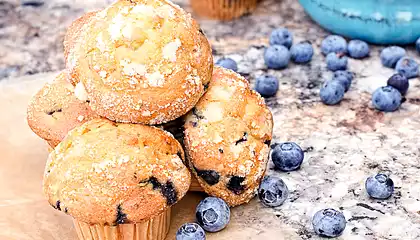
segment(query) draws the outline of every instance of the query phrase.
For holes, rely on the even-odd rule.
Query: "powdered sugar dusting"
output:
[[[123,68],[123,72],[128,75],[131,76],[138,74],[140,75],[144,75],[146,72],[146,66],[142,64],[134,63],[130,62],[132,61],[128,59],[122,59],[120,62],[120,64]]]
[[[155,72],[151,74],[147,74],[146,77],[148,80],[148,82],[149,86],[156,87],[162,87],[165,81],[164,76],[159,72]]]
[[[121,37],[121,30],[123,27],[125,23],[125,18],[122,14],[118,14],[117,16],[113,18],[111,23],[108,28],[108,31],[111,37],[111,39],[115,41]]]
[[[167,59],[170,61],[175,62],[177,58],[176,55],[178,49],[181,45],[181,41],[178,38],[174,40],[176,41],[171,42],[164,46],[163,50],[163,58]]]
[[[138,4],[132,8],[130,13],[134,14],[145,15],[150,16],[154,14],[154,8],[151,6],[146,5],[142,4]]]
[[[78,82],[80,83],[77,83],[74,91],[76,98],[82,101],[87,101],[88,99],[88,95],[84,86],[82,82]]]

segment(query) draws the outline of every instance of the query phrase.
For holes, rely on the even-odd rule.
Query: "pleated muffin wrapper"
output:
[[[192,173],[191,180],[191,184],[189,190],[189,191],[194,192],[204,192],[203,188],[200,185],[198,181],[194,175]]]
[[[255,9],[259,0],[198,0],[191,0],[191,4],[194,12],[201,16],[214,19],[225,20],[230,20],[234,19],[251,12]]]
[[[121,224],[113,226],[96,224],[92,225],[87,223],[81,222],[74,219],[74,223],[77,233],[80,240],[164,240],[166,237],[169,230],[171,217],[171,208],[168,208],[165,212],[147,221],[141,223],[129,224]]]

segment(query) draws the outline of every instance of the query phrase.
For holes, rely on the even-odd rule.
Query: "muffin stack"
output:
[[[47,141],[51,149],[44,175],[44,192],[53,207],[73,217],[79,239],[164,239],[168,230],[170,221],[170,207],[185,196],[191,184],[191,171],[198,180],[200,187],[210,195],[221,197],[231,206],[246,203],[253,197],[265,171],[272,132],[272,117],[262,98],[250,88],[247,81],[232,71],[220,68],[214,68],[210,45],[196,22],[178,6],[166,0],[119,0],[104,10],[88,13],[78,19],[69,27],[64,43],[67,69],[58,75],[54,81],[45,85],[33,98],[28,107],[28,124],[35,133]],[[165,129],[172,132],[179,141]],[[179,142],[185,142],[184,148]]]

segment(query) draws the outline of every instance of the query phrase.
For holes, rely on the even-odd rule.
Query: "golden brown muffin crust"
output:
[[[82,39],[69,56],[67,65],[76,77],[76,81],[85,88],[91,101],[92,108],[100,115],[119,122],[126,122],[152,124],[159,124],[173,120],[188,112],[197,102],[204,93],[205,88],[211,78],[213,63],[210,45],[197,24],[183,9],[165,0],[119,0],[90,19],[80,37]]]
[[[191,169],[201,185],[208,194],[222,198],[231,206],[235,206],[247,202],[253,197],[266,168],[270,142],[272,138],[273,121],[271,112],[265,105],[264,100],[254,91],[249,89],[249,83],[239,75],[232,71],[216,67],[207,92],[187,117],[185,125],[185,145]]]
[[[65,59],[67,62],[67,59],[69,52],[73,49],[75,44],[78,39],[84,25],[89,22],[89,20],[99,11],[91,11],[93,12],[88,12],[81,16],[71,23],[71,24],[68,28],[65,34],[63,43],[64,47],[64,53]]]
[[[103,119],[97,119],[89,122],[71,131],[49,156],[44,175],[44,192],[53,207],[70,215],[80,221],[93,224],[107,224],[138,223],[156,216],[175,203],[185,195],[190,185],[190,174],[187,168],[183,163],[184,154],[181,145],[175,140],[171,134],[157,128],[138,124],[119,124]]]
[[[74,93],[75,89],[67,80],[65,72],[61,72],[54,80],[52,83],[47,83],[32,99],[29,104],[27,111],[27,118],[28,124],[33,131],[36,134],[47,141],[51,147],[55,147],[66,135],[68,131],[92,119],[99,118],[99,116],[90,109],[87,102],[77,99]]]

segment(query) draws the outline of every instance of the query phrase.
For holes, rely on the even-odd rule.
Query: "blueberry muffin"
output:
[[[49,145],[53,148],[65,137],[68,131],[92,119],[99,118],[97,114],[92,111],[88,104],[87,98],[78,92],[77,89],[66,80],[67,78],[65,73],[61,72],[51,83],[47,83],[32,99],[29,104],[27,111],[27,120],[30,127],[37,135],[47,141]],[[76,97],[75,92],[79,93],[79,99]]]
[[[253,197],[266,170],[270,142],[272,138],[273,121],[271,112],[266,106],[262,97],[250,88],[247,81],[233,71],[221,68],[215,68],[207,93],[203,96],[195,107],[187,117],[185,125],[185,137],[184,142],[190,169],[197,178],[200,184],[209,195],[221,198],[231,206],[239,205],[247,202]]]
[[[178,6],[166,0],[119,0],[90,19],[81,32],[80,38],[69,56],[67,65],[71,74],[81,86],[85,88],[90,100],[92,109],[103,117],[120,122],[149,124],[154,125],[164,123],[175,119],[185,114],[198,102],[211,78],[213,63],[210,45],[197,24],[187,13]]]
[[[71,216],[75,219],[76,228],[81,239],[124,239],[121,237],[134,236],[129,239],[164,239],[169,227],[170,207],[183,197],[186,193],[190,184],[190,174],[187,168],[183,163],[184,153],[180,144],[168,133],[155,127],[137,124],[120,124],[102,119],[97,119],[88,122],[70,131],[66,138],[59,144],[49,156],[45,169],[43,185],[44,192],[49,202],[54,208]],[[106,233],[103,237],[95,237],[97,232]]]

